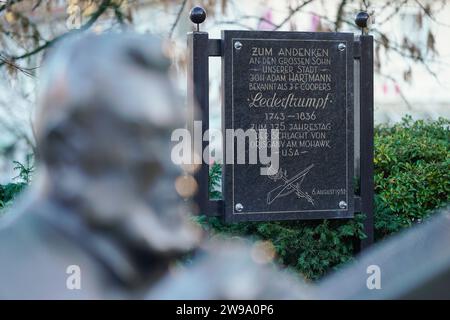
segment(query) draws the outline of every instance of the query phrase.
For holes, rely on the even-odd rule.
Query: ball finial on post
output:
[[[370,16],[367,12],[361,11],[363,12],[360,12],[356,15],[355,20],[356,25],[361,28],[363,35],[365,32],[365,30],[367,30],[369,23]]]
[[[197,31],[199,31],[199,25],[205,21],[206,17],[206,11],[201,7],[197,6],[193,8],[192,8],[189,15],[192,22],[197,25]]]

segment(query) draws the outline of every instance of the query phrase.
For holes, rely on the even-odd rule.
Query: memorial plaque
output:
[[[248,142],[245,152],[246,164],[236,164],[238,154],[234,154],[234,164],[225,163],[224,169],[224,192],[225,216],[228,221],[337,218],[351,218],[354,212],[353,167],[354,156],[353,151],[353,33],[322,33],[247,31],[223,31],[223,129],[261,130],[266,129],[270,138],[271,129],[278,129],[279,169],[275,174],[261,175],[261,169],[269,166],[259,163],[248,163],[252,146]],[[263,147],[258,141],[256,148]],[[273,142],[269,137],[267,145]],[[224,159],[230,158],[225,154]]]

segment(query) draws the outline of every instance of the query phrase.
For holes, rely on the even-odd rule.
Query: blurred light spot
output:
[[[259,264],[266,264],[272,261],[275,257],[275,249],[271,241],[257,241],[253,246],[251,252],[251,254],[252,260]]]
[[[198,186],[196,181],[195,178],[190,175],[183,175],[185,176],[180,176],[176,178],[175,184],[175,188],[177,192],[181,197],[185,198],[189,198],[193,196],[197,191]]]

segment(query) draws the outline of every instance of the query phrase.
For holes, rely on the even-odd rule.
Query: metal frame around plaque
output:
[[[373,116],[373,36],[365,34],[367,25],[368,15],[363,12],[356,17],[356,23],[363,31],[361,35],[356,36],[346,33],[317,33],[254,31],[252,35],[266,39],[283,37],[292,39],[293,35],[300,40],[306,36],[334,40],[332,39],[351,41],[349,61],[355,65],[353,80],[354,99],[352,116],[350,122],[352,126],[349,130],[353,136],[350,140],[356,144],[352,145],[348,160],[348,165],[357,170],[348,170],[358,179],[355,183],[349,174],[348,180],[351,185],[348,189],[350,191],[346,210],[330,211],[320,213],[314,212],[265,213],[250,215],[240,214],[229,215],[232,211],[226,185],[223,200],[209,200],[208,179],[209,161],[204,161],[195,175],[198,185],[198,189],[194,199],[198,206],[201,214],[224,217],[228,221],[261,221],[295,219],[299,220],[312,219],[351,218],[354,212],[361,212],[365,214],[364,229],[367,238],[361,241],[361,249],[373,244],[373,198],[374,194],[373,175],[373,135],[374,131]],[[246,33],[242,31],[224,31],[221,39],[209,39],[208,33],[199,30],[199,24],[204,21],[206,14],[200,10],[192,10],[190,19],[197,24],[197,30],[188,34],[188,109],[189,118],[187,127],[193,130],[194,121],[202,121],[202,134],[209,129],[209,57],[222,57],[222,73],[228,66],[224,62],[232,48],[227,48],[227,40],[231,34]],[[357,183],[359,187],[359,194],[353,194]],[[223,79],[223,85],[227,88],[228,79]],[[208,141],[203,141],[202,150],[207,146]],[[228,91],[223,92],[225,101]],[[223,174],[227,175],[227,164]],[[353,71],[353,65],[347,69]],[[228,121],[223,117],[223,121]]]

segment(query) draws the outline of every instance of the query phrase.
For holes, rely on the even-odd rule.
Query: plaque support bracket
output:
[[[188,81],[187,85],[188,95],[188,122],[187,127],[190,132],[195,132],[195,122],[201,123],[201,136],[209,129],[209,56],[221,56],[222,50],[221,39],[210,39],[207,32],[194,31],[188,34]],[[193,199],[197,205],[200,213],[210,216],[222,216],[223,210],[223,200],[209,200],[209,156],[205,155],[208,159],[202,158],[203,160],[194,174],[198,187],[197,191]],[[202,141],[202,146],[201,151],[206,149],[208,141]],[[194,145],[194,140],[191,144]]]
[[[211,56],[215,57],[222,56],[222,40],[220,39],[209,39],[208,44],[208,55]]]

